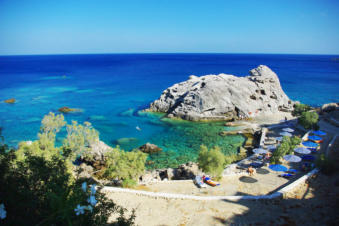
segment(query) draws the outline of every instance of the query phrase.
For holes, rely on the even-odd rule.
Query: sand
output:
[[[136,212],[136,217],[135,221],[137,225],[247,225],[251,224],[256,225],[322,225],[339,223],[339,219],[336,214],[336,209],[338,209],[339,193],[339,175],[337,174],[330,176],[331,177],[320,174],[317,177],[313,178],[307,183],[301,185],[281,199],[267,200],[251,200],[229,201],[225,200],[215,201],[202,201],[171,199],[148,197],[129,193],[113,192],[107,192],[108,197],[127,209],[130,213],[133,208]],[[271,171],[264,167],[262,167],[270,172],[267,174],[256,174],[252,177],[258,181],[255,183],[244,183],[240,179],[243,175],[224,177],[221,181],[221,186],[216,188],[198,189],[191,181],[171,182],[161,182],[143,188],[143,190],[183,194],[190,194],[202,196],[211,195],[261,195],[270,193],[291,181],[277,176],[277,173]],[[339,133],[339,128],[331,126],[325,122],[320,123],[322,130],[328,131],[328,135],[324,143],[324,147],[334,135]],[[271,123],[278,123],[280,116],[272,120],[267,120]],[[337,151],[333,154],[339,159]],[[260,120],[255,122],[261,124]],[[112,220],[116,216],[112,216]],[[339,141],[335,143],[338,145]],[[324,151],[325,147],[321,150]]]

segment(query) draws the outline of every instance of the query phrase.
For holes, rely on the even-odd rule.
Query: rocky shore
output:
[[[251,118],[263,115],[271,115],[280,112],[288,112],[292,111],[294,102],[289,99],[282,89],[278,76],[267,66],[261,65],[256,68],[252,69],[249,76],[241,77],[226,74],[212,75],[207,75],[199,77],[191,75],[189,80],[175,84],[163,91],[159,99],[155,100],[146,111],[166,113],[167,117],[171,118],[175,117],[193,121],[202,120],[224,120],[231,121],[241,119]]]

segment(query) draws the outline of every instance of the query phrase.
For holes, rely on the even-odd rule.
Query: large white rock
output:
[[[262,65],[250,71],[250,75],[245,77],[239,77],[232,75],[225,74],[213,75],[207,75],[199,77],[195,76],[190,76],[189,80],[175,84],[163,91],[159,99],[154,101],[146,111],[160,112],[167,113],[167,117],[179,117],[188,120],[225,120],[254,117],[263,114],[273,114],[279,111],[291,111],[293,107],[293,103],[287,96],[282,89],[277,75],[267,66]]]

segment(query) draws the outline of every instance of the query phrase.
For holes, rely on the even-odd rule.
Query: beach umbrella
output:
[[[287,171],[287,167],[284,166],[279,164],[273,164],[269,166],[270,169],[274,171]]]
[[[286,136],[290,137],[293,135],[291,133],[287,132],[283,132],[279,133],[281,136]]]
[[[317,131],[313,131],[312,133],[319,136],[323,136],[327,134],[326,133],[322,131],[318,130]]]
[[[323,139],[321,137],[314,135],[310,136],[308,136],[308,139],[314,141],[320,141]]]
[[[292,162],[300,162],[302,159],[299,157],[295,155],[286,155],[283,157],[285,161]]]
[[[294,129],[288,128],[283,128],[282,130],[286,132],[290,132],[288,133],[294,132]]]
[[[266,148],[269,150],[273,150],[277,148],[277,146],[275,145],[268,145]]]
[[[257,149],[253,149],[253,152],[256,154],[266,154],[268,151],[262,148],[255,148]]]
[[[302,142],[302,145],[308,148],[314,148],[318,147],[318,144],[311,141],[306,141]]]
[[[282,141],[283,137],[276,137],[275,139],[280,142]]]
[[[295,148],[294,151],[301,154],[308,154],[312,152],[308,149],[304,147],[297,147],[299,148]]]

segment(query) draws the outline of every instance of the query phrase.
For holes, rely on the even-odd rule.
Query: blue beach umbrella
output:
[[[311,133],[319,136],[323,136],[327,134],[326,133],[322,131],[318,130],[316,131],[314,131]]]
[[[293,135],[291,133],[287,132],[283,132],[279,133],[281,136],[286,136],[290,137]]]
[[[308,139],[314,141],[320,141],[323,139],[321,137],[313,135],[314,136],[308,136]]]
[[[268,151],[262,148],[255,148],[257,149],[253,149],[253,152],[256,154],[266,154]]]
[[[306,141],[302,142],[302,145],[308,148],[314,148],[318,147],[318,144],[310,141]]]
[[[274,165],[270,165],[269,168],[274,171],[287,171],[287,167],[284,166],[279,164],[272,164]]]
[[[283,137],[276,137],[275,139],[280,142],[282,141]]]
[[[295,155],[286,155],[283,157],[285,161],[292,162],[300,162],[302,159],[299,157]]]
[[[312,152],[308,149],[304,147],[297,147],[299,148],[295,148],[294,151],[301,154],[308,154]]]

